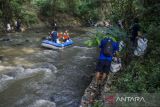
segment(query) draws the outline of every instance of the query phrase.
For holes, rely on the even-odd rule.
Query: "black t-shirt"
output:
[[[138,31],[140,31],[140,25],[137,23],[135,23],[132,27],[132,35],[133,37],[137,37],[138,35]]]

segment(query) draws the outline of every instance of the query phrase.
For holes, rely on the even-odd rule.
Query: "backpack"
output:
[[[112,40],[109,39],[104,46],[103,53],[105,56],[112,56],[113,54],[113,47],[112,42],[113,44]]]

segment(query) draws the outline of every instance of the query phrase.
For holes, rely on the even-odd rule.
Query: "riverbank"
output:
[[[86,89],[83,96],[82,95],[81,103],[81,107],[88,107],[98,105],[100,106],[101,105],[105,107],[109,107],[107,99],[106,99],[109,94],[113,92],[114,91],[110,89],[113,89],[111,88],[112,86],[112,82],[113,82],[115,78],[115,74],[114,73],[110,73],[108,76],[108,77],[103,84],[97,87],[95,83],[95,75],[92,79],[92,81]]]
[[[158,41],[159,39],[159,35],[158,37],[159,32],[156,28],[155,31],[153,30],[148,31],[148,35],[145,37],[148,39],[147,48],[144,55],[140,56],[140,57],[133,55],[134,53],[133,47],[131,47],[131,45],[126,42],[124,43],[127,43],[127,47],[122,55],[123,68],[122,72],[118,72],[114,75],[111,73],[105,83],[100,89],[100,91],[99,92],[99,88],[94,88],[95,80],[95,78],[92,79],[92,83],[89,85],[85,91],[81,101],[83,106],[81,107],[86,107],[96,105],[101,107],[101,105],[105,107],[115,106],[119,105],[124,106],[124,105],[132,107],[139,106],[148,106],[146,107],[155,106],[159,106],[158,101],[159,101],[157,96],[159,93],[159,75],[160,73],[159,66],[160,68],[159,57],[159,46],[160,45]],[[145,103],[130,103],[130,104],[120,101],[116,104],[115,98],[120,98],[120,96],[133,96],[137,95],[140,99],[141,95],[140,94],[141,92],[143,96],[146,100],[147,99]],[[145,93],[149,94],[151,96],[146,98]],[[153,98],[151,97],[154,97],[154,102],[156,103],[153,103]],[[152,93],[154,94],[152,96],[151,92]],[[129,40],[126,41],[130,42]],[[132,94],[135,93],[137,94]]]

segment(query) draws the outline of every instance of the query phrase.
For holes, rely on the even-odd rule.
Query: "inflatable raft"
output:
[[[73,44],[73,41],[70,39],[65,42],[63,43],[56,43],[50,40],[43,40],[41,44],[41,46],[48,48],[57,49],[69,46]]]

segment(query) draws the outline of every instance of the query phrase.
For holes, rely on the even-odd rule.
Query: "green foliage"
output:
[[[58,12],[61,12],[69,14],[76,16],[86,23],[90,18],[95,21],[108,19],[108,18],[114,22],[115,22],[120,19],[124,19],[126,23],[126,29],[130,25],[134,17],[138,17],[142,20],[141,22],[145,29],[152,23],[159,24],[157,23],[160,19],[159,15],[160,11],[160,3],[156,0],[152,1],[136,0],[90,0],[3,0],[5,1],[0,1],[0,14],[2,14],[6,19],[7,20],[12,20],[12,17],[17,17],[21,16],[21,11],[24,11],[23,5],[27,5],[32,3],[32,2],[37,5],[40,11],[40,14],[47,17],[55,16]]]
[[[160,17],[159,18],[160,13],[160,4],[158,0],[152,1],[132,0],[124,0],[118,1],[120,0],[114,0],[111,4],[112,9],[111,10],[110,14],[110,18],[112,21],[116,21],[119,19],[124,19],[126,23],[125,24],[126,28],[127,27],[126,31],[133,20],[133,18],[138,17],[140,20],[142,30],[148,31],[147,32],[148,36],[147,37],[149,41],[148,48],[148,52],[143,59],[139,60],[136,59],[138,58],[133,59],[129,65],[124,71],[119,78],[115,83],[116,87],[121,91],[128,92],[159,92],[160,88],[160,81],[159,77],[160,73],[159,58],[160,48],[159,40],[160,42],[160,30],[159,32],[160,26],[159,27],[160,21],[159,23]]]
[[[79,16],[77,17],[79,17],[84,20],[85,20],[85,21],[90,19],[91,18],[93,20],[97,20],[98,18],[98,12],[96,8],[94,7],[96,7],[94,3],[84,3],[80,5],[79,5],[76,13],[75,14]]]
[[[160,57],[159,59],[160,53],[160,42],[159,44],[160,38],[160,30],[159,32],[160,26],[159,27],[160,21],[160,16],[159,18],[160,12],[160,5],[156,2],[157,0],[154,2],[145,1],[143,2],[140,0],[124,0],[120,1],[118,0],[114,0],[111,4],[111,8],[110,17],[109,17],[112,21],[116,21],[123,18],[126,23],[125,24],[126,29],[127,31],[132,22],[135,17],[139,17],[142,30],[148,31],[147,32],[147,37],[149,41],[148,46],[148,51],[144,57],[139,59],[141,60],[137,60],[137,58],[134,58],[121,74],[121,75],[118,79],[114,84],[119,91],[128,92],[160,92],[160,62],[159,64]],[[106,36],[101,33],[97,32],[91,39],[85,43],[89,45],[88,46],[98,46],[102,38]],[[116,36],[119,35],[126,35],[126,33],[120,30],[115,28],[113,28],[105,30],[105,34],[108,33],[114,37],[118,37]],[[115,39],[118,40],[123,40],[127,37],[126,36],[122,36],[120,39],[119,37]],[[125,53],[129,50],[125,50],[125,52],[123,53]]]
[[[98,32],[94,35],[93,36],[91,39],[92,40],[85,41],[85,44],[89,46],[96,46],[100,45],[100,41],[107,35],[102,34],[104,33]]]
[[[20,15],[18,14],[21,13],[22,7],[21,5],[23,5],[16,0],[14,0],[10,2],[12,8],[12,12],[13,11],[15,16],[16,16]]]
[[[26,11],[22,12],[22,14],[23,22],[28,26],[31,24],[33,24],[37,22],[37,18],[35,14],[35,13],[27,11]]]
[[[37,0],[36,3],[37,7],[38,5],[40,9],[40,14],[44,16],[51,16],[52,15],[52,11],[51,8],[52,10],[51,6],[52,8],[51,1],[52,0]]]
[[[119,27],[112,27],[110,28],[103,29],[101,30],[97,30],[96,34],[94,34],[91,38],[91,40],[85,41],[85,44],[89,46],[96,46],[100,45],[101,40],[107,37],[112,38],[113,41],[117,41],[124,40],[126,37],[126,33],[118,28]]]
[[[160,62],[159,64],[160,57],[159,59],[160,53],[160,45],[159,43],[160,39],[159,34],[160,36],[160,31],[158,30],[160,27],[160,26],[152,25],[151,24],[148,28],[148,41],[149,39],[148,47],[148,51],[144,57],[137,60],[137,58],[133,59],[129,65],[121,74],[121,75],[115,83],[114,85],[116,86],[118,90],[125,92],[160,92]]]
[[[139,61],[133,60],[123,73],[121,75],[117,81],[116,80],[115,84],[118,89],[119,90],[125,92],[157,92],[160,87],[160,63],[155,64],[154,59],[150,59],[150,61],[147,59],[142,65],[142,61]]]
[[[56,13],[61,12],[71,14],[78,17],[84,21],[84,22],[91,18],[95,20],[99,19],[98,18],[98,12],[96,8],[97,7],[95,1],[93,0],[83,1],[85,0],[69,0],[71,1],[67,0],[53,0],[55,1],[51,0],[36,0],[35,3],[40,9],[40,14],[47,17],[50,16],[55,16]]]
[[[97,101],[96,101],[93,106],[94,107],[104,107],[102,103],[103,102]]]
[[[155,43],[159,43],[160,39],[160,35],[159,37],[160,33],[160,29],[159,31],[160,27],[160,26],[156,26],[155,24],[151,24],[150,26],[149,24],[147,31],[148,31],[148,35],[150,35],[149,38],[150,39],[154,40]]]
[[[140,0],[135,0],[133,1],[133,5],[135,12],[135,14],[138,14],[143,15],[143,14],[146,10]]]
[[[0,15],[4,16],[0,18],[0,20],[3,20],[3,24],[6,25],[6,23],[15,23],[12,21],[19,19],[21,19],[23,24],[27,24],[27,25],[35,23],[37,20],[36,15],[37,14],[32,11],[34,10],[28,7],[29,6],[31,5],[31,1],[33,0],[8,0],[4,1],[0,1]]]

